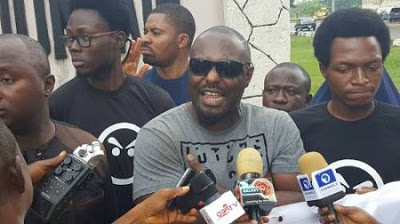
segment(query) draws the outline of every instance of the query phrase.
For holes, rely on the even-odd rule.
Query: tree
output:
[[[354,7],[358,7],[361,8],[362,6],[362,0],[335,0],[335,10],[342,9],[350,8]],[[328,8],[330,12],[332,11],[331,8],[332,4],[332,0],[321,0],[321,4]],[[382,2],[385,0],[378,0]]]
[[[317,11],[321,9],[322,6],[319,0],[311,0],[309,1],[303,2],[297,5],[297,9],[300,15],[303,16],[307,16],[312,17]]]

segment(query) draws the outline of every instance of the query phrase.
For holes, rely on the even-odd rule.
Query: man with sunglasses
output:
[[[162,4],[153,10],[148,17],[145,24],[141,50],[144,62],[153,66],[146,74],[145,79],[159,86],[168,92],[177,106],[190,101],[188,89],[188,61],[189,53],[195,33],[195,22],[193,17],[189,10],[178,4]]]
[[[156,116],[173,107],[173,102],[169,95],[162,89],[137,77],[128,76],[123,73],[121,63],[121,49],[125,46],[127,39],[126,35],[129,31],[129,19],[128,8],[124,0],[71,0],[71,14],[68,21],[64,40],[72,59],[72,63],[76,69],[77,76],[59,88],[50,98],[50,109],[52,118],[75,125],[89,132],[98,138],[104,145],[106,152],[112,183],[110,191],[105,194],[110,197],[107,210],[114,220],[133,207],[132,192],[133,159],[135,147],[135,140],[138,132],[143,125]]]
[[[197,160],[202,166],[210,169],[216,177],[216,183],[222,191],[233,190],[237,179],[236,172],[236,159],[239,152],[246,147],[256,148],[262,156],[264,167],[264,175],[272,178],[277,194],[279,205],[295,202],[303,200],[296,179],[298,171],[297,160],[304,152],[298,129],[286,112],[241,103],[241,98],[245,89],[249,84],[254,70],[251,60],[250,49],[248,44],[241,34],[231,28],[223,26],[211,28],[200,35],[195,41],[190,53],[189,89],[192,101],[177,107],[159,116],[151,121],[142,128],[136,141],[134,180],[134,199],[139,202],[160,188],[175,186],[180,177],[193,159]]]

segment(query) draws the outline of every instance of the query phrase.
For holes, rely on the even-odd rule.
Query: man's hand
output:
[[[240,217],[240,218],[236,220],[236,223],[241,224],[257,224],[259,223],[255,220],[250,220],[250,218],[248,214],[246,214]],[[268,223],[269,221],[269,220],[268,216],[262,216],[261,218],[263,223]]]
[[[29,170],[31,177],[33,186],[36,186],[48,172],[56,168],[65,158],[67,154],[66,151],[62,151],[59,155],[53,158],[45,160],[41,160],[28,165]]]
[[[201,164],[198,162],[192,154],[188,154],[187,158],[187,162],[188,162],[190,167],[195,173],[199,173],[203,171],[202,168]],[[257,224],[257,221],[255,220],[250,220],[250,217],[246,214],[237,219],[236,222],[236,223],[245,224]],[[216,184],[219,193],[221,194],[227,191],[229,190],[227,189],[222,188],[217,185]],[[267,216],[263,216],[262,219],[265,223],[269,221],[268,217]],[[201,207],[205,205],[203,203],[203,205]]]
[[[134,40],[131,41],[131,46],[130,50],[126,59],[123,63],[123,72],[129,75],[135,76],[143,78],[145,75],[150,66],[151,65],[146,64],[145,63],[139,71],[137,71],[141,54],[140,50],[141,50],[142,43],[143,41],[139,37],[136,41]]]
[[[363,194],[371,192],[378,190],[377,189],[373,187],[360,187],[362,188],[357,188],[355,192],[357,193],[355,194]]]
[[[355,207],[346,207],[335,205],[334,208],[336,212],[337,217],[339,220],[341,224],[378,224],[379,222],[370,215],[364,211],[359,208]],[[330,214],[327,207],[320,209],[320,222],[326,224],[331,223],[335,220],[335,216],[334,214]]]
[[[177,210],[168,210],[166,207],[167,202],[179,196],[183,196],[189,191],[189,187],[187,186],[182,188],[164,189],[158,191],[142,202],[116,221],[115,220],[114,224],[157,224],[174,223],[178,222],[183,223],[192,223],[196,221],[196,216],[198,213],[196,209],[192,209],[189,213],[183,214]]]

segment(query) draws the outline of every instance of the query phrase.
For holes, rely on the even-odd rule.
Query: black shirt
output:
[[[345,121],[337,119],[330,114],[327,109],[327,103],[293,112],[290,114],[299,129],[304,145],[305,151],[317,151],[321,153],[329,163],[344,159],[355,159],[366,163],[371,166],[378,172],[385,183],[393,181],[400,180],[400,109],[383,103],[376,102],[376,107],[373,113],[366,118],[356,121]],[[367,180],[371,180],[375,184],[370,175],[363,171],[357,168],[346,168],[337,169],[343,176],[352,188],[353,187]]]
[[[55,91],[50,98],[50,115],[53,119],[63,121],[77,126],[87,131],[97,137],[103,144],[105,148],[112,181],[112,189],[109,196],[111,200],[108,205],[113,217],[116,219],[133,207],[132,192],[133,166],[133,159],[135,142],[137,134],[141,127],[153,118],[174,106],[173,102],[168,93],[153,84],[136,77],[128,76],[120,88],[114,91],[103,91],[95,88],[89,84],[87,79],[82,77],[75,77]]]

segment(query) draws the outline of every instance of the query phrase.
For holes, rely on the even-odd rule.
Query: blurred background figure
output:
[[[286,62],[278,65],[268,72],[266,76],[264,81],[263,100],[263,106],[285,111],[288,112],[306,107],[312,99],[312,95],[310,93],[311,81],[310,77],[308,73],[305,69],[298,65],[290,62]]]
[[[153,66],[146,74],[145,79],[157,85],[167,91],[174,101],[176,106],[190,101],[188,86],[188,68],[189,52],[193,41],[196,28],[193,16],[189,10],[178,4],[163,4],[154,9],[148,17],[144,29],[143,41],[141,51],[143,55],[143,62]]]

